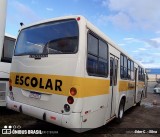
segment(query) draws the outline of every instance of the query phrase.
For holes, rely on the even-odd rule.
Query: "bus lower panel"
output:
[[[67,128],[76,132],[81,132],[81,122],[82,116],[81,118],[80,113],[72,113],[69,115],[65,115],[57,113],[43,109],[32,106],[18,102],[11,100],[7,95],[7,108],[11,109],[15,111],[20,112],[25,114],[39,119],[44,120],[47,122],[52,123],[56,125],[61,126]]]

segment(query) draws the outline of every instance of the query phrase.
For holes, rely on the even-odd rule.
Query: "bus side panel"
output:
[[[81,114],[83,116],[89,113],[92,113],[100,109],[105,107],[106,109],[108,106],[108,102],[109,104],[108,99],[109,95],[107,94],[103,95],[95,96],[91,97],[87,97],[83,99],[83,108]]]
[[[125,110],[126,110],[133,106],[134,104],[134,91],[132,90],[128,90],[127,93],[126,99],[126,103]]]
[[[128,88],[127,95],[126,99],[127,97],[128,108],[125,109],[128,109],[134,105],[134,101],[135,91],[135,82],[133,81],[128,81]]]
[[[89,128],[87,129],[92,128],[96,128],[104,125],[104,122],[105,114],[107,110],[107,108],[105,107],[103,108],[98,110],[83,116],[82,121],[82,128]]]
[[[83,83],[82,84],[83,90],[82,88],[84,96],[83,102],[83,106],[82,115],[84,115],[86,111],[91,112],[93,112],[103,107],[106,107],[108,102],[107,103],[108,99],[107,100],[109,93],[109,80],[105,79],[85,78]]]
[[[78,131],[81,127],[82,117],[81,118],[80,113],[72,113],[69,115],[62,115],[62,125],[63,127],[72,128],[73,131],[74,129],[77,130],[77,132],[81,132],[79,131]],[[75,129],[76,128],[78,129]]]
[[[141,95],[144,93],[145,83],[141,81],[138,82],[138,87],[137,98],[136,102],[138,103],[141,99]],[[143,92],[143,93],[142,94],[142,92]],[[143,97],[142,96],[142,98],[143,98]]]

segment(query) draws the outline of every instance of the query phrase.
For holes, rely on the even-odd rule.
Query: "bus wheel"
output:
[[[126,100],[122,99],[119,106],[118,116],[116,120],[118,122],[116,123],[121,123],[123,118],[124,113],[124,109],[125,101]]]
[[[140,106],[141,104],[141,99],[136,105],[136,106]]]

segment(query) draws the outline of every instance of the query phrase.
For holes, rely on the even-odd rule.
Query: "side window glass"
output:
[[[88,52],[94,55],[98,55],[98,39],[93,36],[89,34],[88,37]]]
[[[127,58],[128,57],[124,56],[124,78],[126,79],[128,75],[128,73],[127,70],[128,72],[127,67]]]
[[[99,43],[99,56],[104,59],[107,59],[107,44],[104,42],[100,40]]]
[[[120,67],[121,65],[120,70],[121,77],[123,80],[124,76],[124,70],[123,66],[124,62],[123,64],[124,58],[124,56],[122,54],[120,57]]]
[[[93,75],[96,74],[97,66],[97,57],[91,56],[93,55],[88,55],[88,60],[87,67],[88,73],[93,74]]]
[[[132,61],[128,60],[128,79],[131,79],[131,62]]]
[[[107,77],[108,73],[108,45],[97,36],[97,37],[89,33],[88,36],[88,50],[87,67],[87,71],[89,75],[91,75],[103,77]]]

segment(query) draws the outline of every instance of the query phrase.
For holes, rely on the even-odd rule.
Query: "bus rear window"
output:
[[[21,32],[17,41],[17,42],[14,54],[15,56],[26,55],[48,54],[73,54],[77,52],[78,50],[79,33],[77,21],[75,20],[65,20],[63,21],[59,21],[42,24],[35,26],[30,27],[23,30]]]

